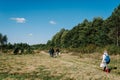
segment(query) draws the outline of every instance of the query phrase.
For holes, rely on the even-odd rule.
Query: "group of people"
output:
[[[54,48],[50,48],[49,53],[51,57],[56,57],[60,55],[60,51],[59,48],[55,48],[57,49],[55,51]]]
[[[108,69],[108,65],[110,62],[110,58],[108,54],[107,50],[105,50],[102,56],[102,63],[101,61],[100,67],[102,67],[104,69],[102,70],[109,73],[110,71],[109,67]],[[52,57],[56,57],[60,55],[60,51],[57,47],[54,51],[54,48],[50,48],[49,51],[50,56]]]

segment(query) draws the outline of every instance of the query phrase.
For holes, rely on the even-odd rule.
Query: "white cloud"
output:
[[[33,34],[31,33],[29,33],[28,36],[33,36]]]
[[[25,23],[26,21],[26,19],[24,18],[9,18],[12,20],[16,21],[18,23]]]
[[[57,24],[55,21],[49,21],[49,23],[54,25]]]

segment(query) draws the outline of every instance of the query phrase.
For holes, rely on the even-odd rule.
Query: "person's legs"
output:
[[[54,53],[52,53],[52,57],[54,57]]]
[[[58,52],[56,52],[56,56],[58,56]]]
[[[108,64],[106,64],[106,72],[109,73],[110,73],[111,69],[109,67],[108,69]]]
[[[103,71],[106,71],[106,65],[103,69]]]

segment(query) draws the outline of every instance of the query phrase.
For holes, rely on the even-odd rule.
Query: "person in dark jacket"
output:
[[[52,48],[50,48],[49,53],[51,57],[54,57],[54,49]]]

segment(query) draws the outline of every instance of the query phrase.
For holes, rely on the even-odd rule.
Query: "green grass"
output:
[[[50,57],[49,54],[47,54],[43,52],[39,53],[41,54],[37,54],[31,55],[33,54],[25,55],[8,55],[6,54],[0,55],[0,80],[119,80],[120,72],[120,56],[112,55],[111,56],[111,61],[109,65],[109,67],[110,67],[114,68],[116,64],[117,68],[118,69],[113,69],[110,74],[106,75],[106,73],[102,71],[103,70],[99,67],[101,60],[101,58],[100,58],[102,54],[95,53],[91,54],[81,54],[77,55],[75,54],[74,56],[69,54],[62,54],[61,57],[53,58]]]
[[[33,55],[9,55],[5,54],[4,56],[4,54],[0,56],[0,66],[1,64],[0,69],[0,80],[27,80],[25,79],[30,80],[36,80],[34,79],[43,80],[58,80],[64,76],[61,74],[57,76],[51,75],[51,71],[46,70],[45,66],[37,66],[37,67],[34,71],[30,72],[28,72],[28,73],[24,71],[22,73],[18,72],[22,70],[22,68],[23,68],[30,65],[32,61],[31,58],[33,58]],[[39,56],[35,55],[34,59]],[[27,62],[29,62],[29,64],[24,64]],[[44,57],[42,54],[41,56],[39,55],[41,57],[43,56]]]
[[[90,58],[89,61],[86,60],[83,62],[87,64],[100,65],[102,58],[101,59],[102,55],[101,53],[96,53],[86,54],[76,53],[72,53],[73,56],[78,56],[80,59],[85,58]],[[117,75],[120,75],[120,55],[110,55],[111,59],[110,64],[109,62],[108,66],[111,70],[111,72]],[[116,67],[117,67],[117,69],[113,69]],[[99,65],[98,68],[99,70]],[[90,61],[90,59],[91,59],[91,60]],[[94,60],[94,61],[93,62],[93,60]]]
[[[62,78],[64,76],[62,74],[58,76],[55,76],[51,75],[50,71],[46,71],[43,69],[47,69],[45,67],[41,66],[37,69],[38,70],[31,73],[23,73],[21,74],[17,73],[13,73],[11,74],[7,72],[1,72],[0,75],[0,80],[7,79],[7,78],[17,80],[15,79],[19,80],[23,80],[27,79],[32,80],[38,79],[47,80],[58,80]]]

